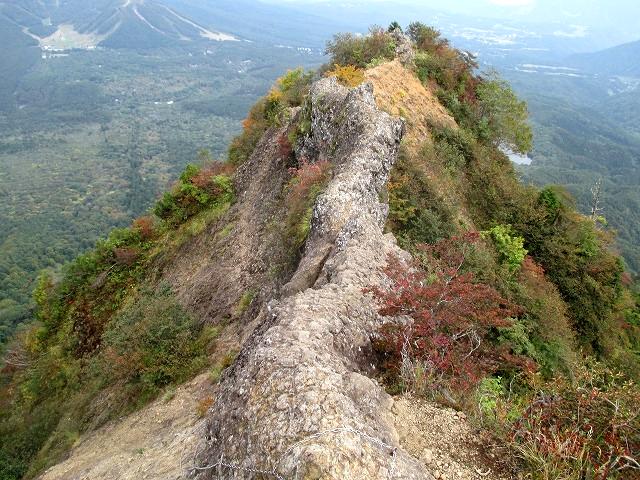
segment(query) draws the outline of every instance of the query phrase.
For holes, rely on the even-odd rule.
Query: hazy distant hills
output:
[[[174,44],[207,40],[212,41],[242,39],[297,46],[322,47],[335,31],[349,29],[340,19],[329,19],[290,7],[272,5],[253,0],[23,0],[11,2],[0,2],[0,19],[16,27],[24,35],[30,36],[42,44],[58,48],[97,46],[137,49],[163,47]]]
[[[162,2],[151,0],[77,0],[46,1],[20,0],[15,3],[0,3],[0,11],[5,19],[18,27],[24,35],[30,36],[44,46],[55,48],[83,48],[98,46],[144,48],[165,46],[175,42],[190,42],[198,40],[234,40],[234,36],[209,29],[199,24]]]
[[[597,52],[572,56],[570,60],[571,64],[583,71],[611,76],[615,75],[624,76],[640,76],[640,41],[635,41]]]

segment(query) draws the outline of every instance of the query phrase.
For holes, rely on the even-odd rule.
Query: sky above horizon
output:
[[[262,0],[268,2],[295,5],[314,4],[369,5],[374,4],[392,9],[408,5],[414,8],[422,7],[452,13],[480,16],[488,18],[506,18],[539,22],[558,22],[570,25],[583,25],[598,29],[620,28],[640,38],[640,0],[446,0],[402,0],[398,1],[384,0]]]

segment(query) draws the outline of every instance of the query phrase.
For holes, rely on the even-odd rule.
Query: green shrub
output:
[[[297,107],[302,105],[308,93],[313,76],[313,72],[305,72],[301,67],[290,71],[278,80],[277,84],[283,96],[282,102],[289,107]]]
[[[50,330],[32,345],[33,337],[26,340],[25,349],[30,352],[30,367],[9,377],[5,371],[0,378],[2,385],[11,387],[0,391],[0,470],[6,478],[32,477],[61,458],[86,429],[96,427],[114,417],[131,411],[157,396],[167,386],[184,381],[204,366],[211,336],[180,307],[169,288],[165,287],[156,290],[146,289],[117,313],[105,326],[98,349],[78,355],[75,350],[67,347],[78,342],[71,310],[63,314],[57,331]],[[54,305],[56,296],[44,302]]]
[[[520,268],[524,259],[528,252],[524,247],[524,241],[522,237],[515,235],[511,226],[507,225],[496,225],[487,232],[483,232],[485,236],[492,239],[501,259],[507,266],[511,273],[517,272]]]
[[[313,77],[313,73],[305,73],[301,68],[290,71],[277,81],[275,85],[267,96],[259,101],[253,106],[243,124],[243,132],[232,140],[228,153],[228,163],[237,166],[248,160],[262,137],[269,127],[279,126],[287,119],[289,107],[297,107],[303,104],[308,92]]]
[[[102,353],[98,357],[99,368],[108,383],[125,382],[129,387],[129,397],[136,403],[136,397],[145,400],[156,395],[167,385],[185,380],[203,366],[205,351],[205,347],[199,339],[201,327],[176,301],[169,287],[163,287],[155,291],[147,290],[131,305],[123,309],[110,323],[103,337]]]
[[[436,29],[419,22],[414,22],[409,25],[407,32],[408,35],[420,51],[427,52],[434,52],[447,46],[449,46],[447,40],[442,38],[440,32]]]
[[[528,112],[526,103],[519,100],[507,82],[497,78],[482,81],[477,87],[476,92],[478,99],[482,118],[486,120],[493,140],[497,145],[506,147],[515,152],[526,153],[531,150],[533,137],[531,128],[527,122]]]
[[[398,160],[391,172],[388,189],[389,216],[387,226],[397,237],[402,247],[411,250],[419,243],[434,243],[455,233],[456,229],[452,212],[448,209],[438,197],[425,172],[418,163],[429,159],[415,158],[402,148]],[[423,151],[421,156],[425,156],[429,153]]]
[[[344,33],[336,35],[327,45],[326,52],[331,58],[330,65],[340,65],[345,66],[349,65],[360,68],[365,68],[374,61],[379,61],[382,59],[391,60],[395,58],[395,50],[396,46],[392,36],[382,28],[374,26],[370,28],[368,35],[364,36],[359,36],[349,33]]]
[[[233,201],[233,185],[230,176],[217,174],[218,167],[203,168],[193,165],[188,165],[177,183],[170,192],[166,192],[156,204],[154,212],[157,216],[172,225],[180,224],[205,209],[220,207]]]

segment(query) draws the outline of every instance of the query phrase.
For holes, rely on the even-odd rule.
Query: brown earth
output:
[[[456,122],[446,109],[442,106],[434,93],[425,87],[415,75],[398,61],[394,60],[380,65],[365,72],[366,81],[371,82],[374,87],[374,95],[379,108],[394,116],[402,117],[405,121],[406,131],[403,142],[413,149],[419,149],[425,141],[431,138],[431,126],[447,127],[453,129],[457,128]]]
[[[503,453],[497,446],[491,446],[482,433],[473,428],[467,420],[465,414],[409,395],[395,398],[393,410],[396,428],[400,436],[401,445],[430,469],[436,479],[443,480],[510,480],[515,479],[498,460]]]

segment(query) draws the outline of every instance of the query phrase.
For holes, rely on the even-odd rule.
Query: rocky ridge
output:
[[[196,478],[253,478],[261,471],[278,478],[395,478],[432,479],[418,462],[400,448],[390,412],[392,400],[379,385],[368,377],[367,353],[370,349],[370,335],[380,322],[374,305],[363,293],[364,288],[371,285],[389,254],[402,254],[392,236],[382,234],[388,208],[379,199],[397,153],[403,130],[402,122],[377,109],[371,85],[365,84],[351,91],[332,79],[323,79],[314,84],[310,92],[312,133],[300,147],[315,160],[328,159],[334,164],[335,175],[315,206],[309,239],[298,269],[284,291],[297,293],[268,303],[261,313],[260,327],[246,345],[230,372],[222,381],[208,424],[208,446],[194,472]]]
[[[434,446],[434,441],[407,442],[407,436],[420,434],[402,421],[412,407],[404,399],[397,405],[376,381],[370,338],[382,321],[371,298],[363,293],[364,288],[386,281],[380,271],[390,255],[409,258],[397,245],[393,235],[382,232],[389,207],[381,200],[404,133],[404,122],[378,109],[371,82],[352,89],[341,86],[333,77],[314,82],[308,98],[311,114],[311,132],[296,144],[296,157],[310,162],[331,161],[334,176],[315,204],[310,232],[301,260],[292,275],[268,282],[269,259],[277,249],[277,236],[268,234],[268,217],[275,214],[286,176],[287,166],[277,151],[276,140],[288,126],[268,130],[250,159],[237,173],[241,194],[232,212],[234,238],[247,238],[239,249],[222,248],[226,253],[218,257],[213,251],[224,246],[214,227],[182,252],[166,276],[186,305],[200,306],[202,316],[220,315],[231,303],[218,297],[235,297],[254,280],[265,285],[243,322],[228,332],[241,352],[232,366],[216,386],[202,380],[181,389],[175,399],[161,400],[124,421],[132,428],[140,429],[133,442],[122,442],[123,429],[113,425],[92,434],[77,447],[68,460],[46,472],[44,479],[164,478],[169,479],[430,479],[444,477],[441,467],[422,458],[424,445]],[[91,462],[100,456],[109,457],[99,446],[113,442],[124,445],[112,461]],[[186,415],[173,416],[164,429],[157,428],[160,412],[170,412],[175,401]],[[192,413],[204,397],[214,399],[203,421]],[[224,288],[222,273],[237,279]],[[488,478],[463,469],[466,478]]]

